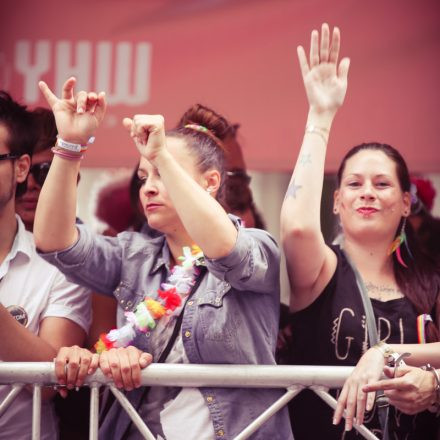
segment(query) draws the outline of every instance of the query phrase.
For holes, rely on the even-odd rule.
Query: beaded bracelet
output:
[[[431,372],[434,376],[435,380],[435,384],[434,391],[436,396],[436,400],[429,410],[432,412],[435,412],[437,417],[440,416],[440,376],[437,370],[432,366],[429,363],[421,367],[423,370]]]

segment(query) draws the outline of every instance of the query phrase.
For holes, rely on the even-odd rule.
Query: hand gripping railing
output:
[[[283,407],[305,387],[310,388],[335,410],[336,400],[327,392],[331,388],[341,388],[353,367],[315,366],[276,366],[254,365],[207,365],[185,364],[152,364],[142,371],[141,382],[143,386],[209,387],[270,388],[278,388],[287,389],[285,393],[242,431],[234,440],[244,440],[248,438],[274,414]],[[53,363],[22,363],[0,362],[0,384],[12,384],[12,389],[0,406],[0,418],[23,387],[28,384],[34,386],[33,401],[32,440],[40,440],[41,396],[41,387],[57,385]],[[89,436],[90,440],[98,440],[99,387],[108,386],[141,433],[148,440],[156,439],[123,393],[116,388],[111,380],[106,377],[99,370],[86,378],[85,384],[91,388],[90,407],[90,427]],[[364,438],[371,440],[379,439],[363,425],[353,425]]]

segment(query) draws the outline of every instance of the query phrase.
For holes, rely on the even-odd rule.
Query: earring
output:
[[[338,211],[336,207],[334,209],[333,207],[333,212],[334,214],[338,214]]]
[[[399,263],[406,268],[408,267],[403,260],[401,254],[401,244],[405,244],[406,249],[411,258],[413,258],[408,245],[405,231],[406,221],[406,217],[404,217],[403,220],[399,235],[397,236],[391,244],[388,253],[389,256],[394,252],[396,252],[396,257]]]
[[[209,194],[212,193],[213,189],[210,187],[209,186],[206,190]]]

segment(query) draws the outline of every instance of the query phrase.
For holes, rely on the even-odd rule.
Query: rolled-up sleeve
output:
[[[100,235],[94,234],[83,225],[77,225],[79,236],[77,242],[70,247],[66,249],[59,251],[47,253],[40,253],[41,257],[59,269],[68,279],[68,280],[104,294],[111,295],[121,276],[122,245],[117,237],[107,237]]]
[[[217,277],[229,283],[236,289],[264,293],[278,292],[279,280],[280,254],[278,246],[275,241],[266,231],[238,226],[238,233],[235,245],[231,252],[226,256],[216,259],[206,259],[206,263],[209,271]]]

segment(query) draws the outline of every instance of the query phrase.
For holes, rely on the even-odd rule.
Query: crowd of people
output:
[[[280,251],[254,204],[243,157],[236,136],[238,127],[209,107],[198,104],[189,108],[172,130],[161,115],[136,115],[122,122],[139,153],[139,161],[125,189],[126,220],[109,224],[107,234],[96,234],[75,215],[81,159],[106,114],[105,92],[75,91],[76,79],[68,78],[59,97],[42,81],[39,85],[50,109],[29,110],[5,92],[0,92],[0,333],[0,360],[5,361],[54,361],[60,395],[68,400],[98,368],[121,389],[157,439],[233,439],[280,397],[282,389],[140,387],[141,371],[152,363],[351,366],[355,367],[341,390],[331,390],[338,402],[334,412],[308,388],[262,425],[250,438],[264,440],[359,438],[352,426],[364,424],[380,439],[436,439],[439,434],[440,394],[440,312],[439,221],[430,214],[435,191],[423,178],[413,177],[397,148],[378,142],[363,143],[348,150],[339,167],[333,209],[341,224],[334,243],[325,243],[321,225],[321,206],[327,145],[335,115],[344,102],[347,90],[350,59],[340,59],[340,31],[325,24],[311,33],[309,57],[299,45],[298,58],[309,107],[304,135],[281,212],[281,242],[289,274],[290,295],[280,323]],[[24,388],[0,419],[0,438],[30,438],[32,429],[32,394]],[[106,397],[98,435],[104,439],[134,439],[143,438],[119,403]],[[41,432],[42,439],[70,438],[57,421],[55,409],[63,416],[63,403],[53,404],[55,390],[44,389]],[[0,400],[5,398],[11,388],[0,385]],[[82,424],[78,412],[73,413],[73,423]],[[71,438],[88,438],[86,429]],[[117,203],[112,194],[105,203]]]

